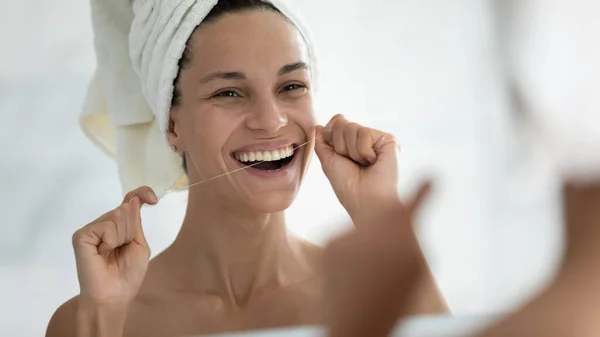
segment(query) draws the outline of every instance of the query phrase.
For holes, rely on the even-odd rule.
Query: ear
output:
[[[169,116],[168,124],[166,132],[167,139],[170,147],[176,152],[181,152],[182,148],[181,144],[181,140],[179,136],[177,124],[174,115],[173,109],[171,109]]]

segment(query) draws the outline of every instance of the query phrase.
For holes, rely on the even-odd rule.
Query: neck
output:
[[[282,212],[269,214],[247,211],[240,211],[239,207],[228,207],[223,203],[219,203],[207,193],[203,194],[190,192],[187,211],[179,235],[169,250],[173,259],[169,259],[182,268],[175,272],[178,284],[185,289],[221,295],[234,306],[243,306],[252,299],[269,290],[273,290],[298,281],[306,274],[305,261],[302,260],[299,243],[291,237],[286,229],[285,218]]]

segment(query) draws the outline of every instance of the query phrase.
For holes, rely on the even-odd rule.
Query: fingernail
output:
[[[148,195],[149,200],[156,203],[157,201],[158,203],[158,200],[156,196],[157,195],[153,195],[155,194],[149,192]]]

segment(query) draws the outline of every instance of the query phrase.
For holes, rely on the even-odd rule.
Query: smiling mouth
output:
[[[233,156],[237,161],[246,166],[250,166],[256,169],[264,171],[275,171],[280,170],[291,163],[296,153],[294,145],[290,145],[280,149],[268,151],[261,151],[241,152],[233,153]]]

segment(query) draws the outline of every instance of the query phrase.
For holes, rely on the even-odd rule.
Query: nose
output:
[[[272,97],[264,97],[262,98],[257,98],[248,114],[247,121],[247,127],[252,130],[261,131],[264,133],[271,134],[275,133],[288,124],[288,117],[284,110],[278,104],[277,100]]]

